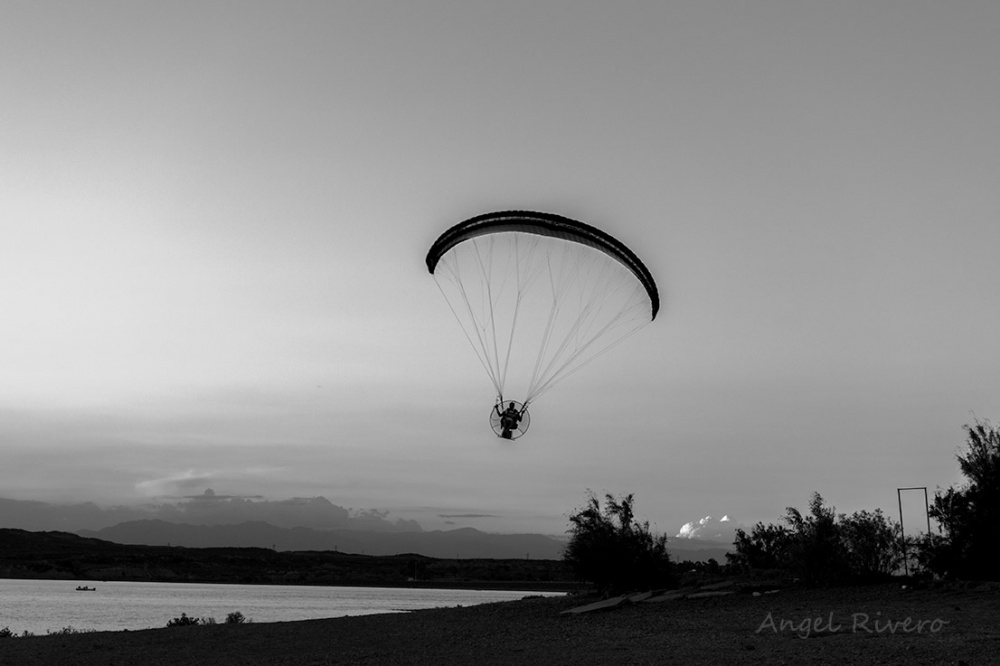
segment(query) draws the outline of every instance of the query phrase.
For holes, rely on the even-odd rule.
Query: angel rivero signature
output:
[[[915,619],[911,617],[896,619],[885,617],[879,611],[874,615],[867,613],[853,613],[846,619],[838,620],[832,611],[826,616],[808,617],[799,619],[775,618],[770,611],[754,633],[792,633],[801,638],[807,638],[812,635],[839,633],[843,632],[877,634],[934,634],[940,632],[949,622],[939,618],[931,619]]]

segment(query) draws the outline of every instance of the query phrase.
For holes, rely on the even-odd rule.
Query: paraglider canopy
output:
[[[435,241],[426,255],[426,263],[500,397],[516,396],[518,409],[523,410],[543,393],[657,317],[660,305],[657,287],[650,272],[634,252],[611,235],[595,227],[556,214],[527,211],[502,211],[475,216],[448,229]]]
[[[429,272],[433,275],[438,263],[445,254],[459,243],[480,236],[505,232],[533,234],[552,237],[587,245],[607,254],[627,267],[646,290],[651,305],[650,320],[654,320],[659,310],[658,289],[648,269],[630,249],[609,234],[589,225],[556,214],[526,211],[507,211],[483,214],[453,226],[438,238],[427,253],[426,262]]]

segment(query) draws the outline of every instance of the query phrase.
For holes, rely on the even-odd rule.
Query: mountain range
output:
[[[391,555],[413,553],[436,558],[561,559],[563,543],[553,538],[535,534],[491,534],[468,528],[444,531],[398,532],[383,532],[339,529],[322,531],[304,527],[282,528],[258,521],[226,525],[197,525],[173,523],[160,520],[127,521],[98,531],[78,530],[80,536],[131,545],[179,546],[193,548],[226,547],[249,547],[268,548],[280,551],[330,551],[374,555]]]
[[[92,504],[60,505],[0,498],[0,527],[33,530],[57,530],[126,545],[175,546],[194,548],[254,547],[282,551],[326,551],[375,555],[417,554],[437,558],[538,559],[561,559],[566,540],[539,534],[492,534],[471,528],[425,531],[414,521],[391,521],[386,512],[347,510],[321,497],[276,501],[251,500],[216,496],[210,492],[179,503],[105,509]],[[732,544],[721,541],[693,538],[668,540],[668,549],[674,561],[706,561],[711,558],[723,564]]]
[[[380,532],[357,530],[334,530],[322,531],[303,527],[281,528],[262,522],[248,522],[232,525],[196,525],[172,523],[159,520],[144,520],[127,522],[96,531],[78,530],[80,536],[131,545],[179,546],[193,548],[240,547],[268,548],[279,551],[332,551],[383,556],[411,553],[437,558],[474,559],[561,559],[565,541],[537,534],[492,534],[469,528],[415,532]],[[668,541],[668,547],[674,560],[706,561],[710,558],[725,563],[726,544],[696,539],[677,539]]]
[[[307,527],[317,529],[341,529],[371,531],[423,531],[421,525],[414,520],[389,519],[389,512],[375,509],[351,509],[334,504],[322,496],[279,500],[218,495],[210,489],[201,494],[139,505],[102,507],[90,502],[63,504],[0,498],[0,526],[35,531],[53,530],[58,531],[97,530],[124,522],[142,520],[155,520],[202,525],[225,524],[260,521],[280,527]]]

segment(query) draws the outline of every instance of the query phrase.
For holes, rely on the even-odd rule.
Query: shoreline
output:
[[[533,581],[479,580],[447,581],[432,580],[398,581],[339,581],[334,583],[251,581],[247,582],[191,579],[177,580],[132,579],[110,578],[105,579],[50,577],[39,576],[29,577],[0,575],[0,580],[37,581],[60,581],[77,586],[88,586],[93,588],[102,583],[136,583],[217,585],[343,588],[424,589],[543,592],[586,593],[590,590],[586,583],[564,581]]]
[[[872,586],[828,589],[789,588],[767,595],[743,591],[721,596],[673,597],[670,601],[628,603],[603,612],[563,614],[597,597],[527,597],[518,601],[320,620],[232,625],[214,625],[0,639],[0,666],[166,666],[179,665],[250,666],[360,664],[591,664],[628,663],[741,664],[772,663],[855,664],[886,663],[991,663],[1000,637],[1000,594],[995,586],[916,588],[890,583]],[[868,631],[852,626],[850,618],[861,615],[883,623]],[[816,618],[836,621],[814,624]],[[906,630],[918,626],[927,631]]]
[[[507,589],[503,586],[465,585],[442,588],[430,586],[349,586],[261,585],[124,582],[112,581],[92,583],[84,590],[73,580],[20,580],[0,579],[0,598],[5,604],[0,610],[0,637],[44,636],[61,633],[119,632],[163,628],[184,613],[190,620],[209,625],[223,623],[235,613],[254,623],[288,622],[394,612],[409,612],[426,609],[520,600],[526,597],[566,596],[566,590]]]

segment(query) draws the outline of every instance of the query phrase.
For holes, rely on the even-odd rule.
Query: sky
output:
[[[1000,5],[994,2],[447,2],[7,2],[0,3],[0,445],[0,497],[130,505],[213,492],[271,499],[323,496],[339,506],[382,509],[432,530],[452,525],[494,532],[562,533],[588,492],[634,495],[637,514],[668,535],[709,515],[736,525],[778,521],[789,505],[804,509],[815,490],[840,512],[879,508],[897,517],[897,487],[947,487],[962,480],[956,462],[965,422],[1000,417],[1000,260],[1000,76]],[[514,443],[498,440],[488,426],[494,390],[423,262],[428,247],[445,228],[477,214],[513,208],[554,212],[600,227],[637,251],[658,283],[663,307],[655,321],[547,393],[532,407],[530,432]]]

